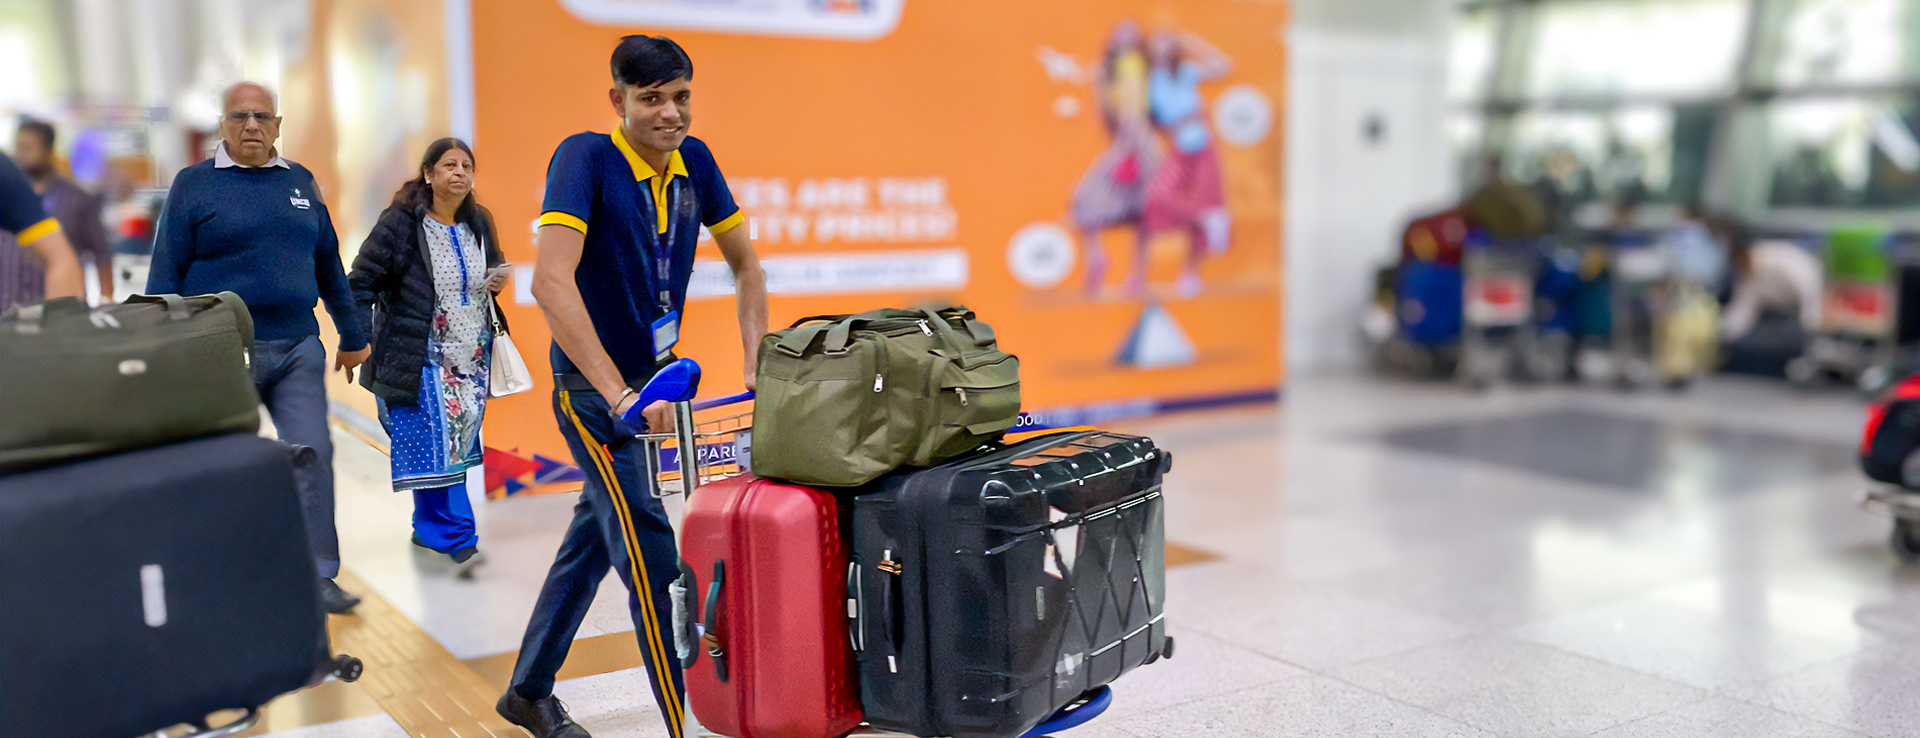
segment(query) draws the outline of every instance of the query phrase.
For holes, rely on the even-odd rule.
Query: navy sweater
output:
[[[342,265],[337,234],[310,172],[303,166],[219,169],[210,158],[180,171],[173,183],[158,223],[147,293],[195,295],[235,291],[248,304],[258,340],[300,339],[320,333],[312,308],[323,299],[340,335],[340,350],[352,351],[367,347],[366,319],[355,302]]]

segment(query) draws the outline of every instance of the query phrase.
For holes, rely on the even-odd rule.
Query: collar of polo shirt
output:
[[[214,168],[223,168],[262,169],[272,167],[277,167],[290,170],[290,165],[277,153],[277,149],[272,150],[273,155],[270,161],[261,167],[250,167],[240,164],[229,155],[224,140],[216,148],[214,155]]]
[[[660,177],[654,169],[632,149],[617,127],[610,135],[613,142],[627,160],[638,182],[649,181],[656,207],[656,226],[658,232],[665,233],[668,226],[668,206],[666,194],[666,186],[674,176],[689,177],[681,152],[677,149],[670,153],[666,177]]]

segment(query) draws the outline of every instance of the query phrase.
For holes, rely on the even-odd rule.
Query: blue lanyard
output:
[[[656,174],[669,177],[667,187],[667,226],[664,232],[658,227],[658,204],[654,198],[652,186],[642,182],[643,206],[643,223],[653,252],[652,269],[647,275],[650,283],[647,288],[655,295],[662,316],[673,313],[671,285],[674,246],[677,242],[681,219],[674,217],[679,211],[685,196],[685,183],[669,174]]]
[[[469,280],[469,270],[463,247],[458,235],[457,226],[447,226],[449,234],[449,240],[458,261],[460,273],[461,285],[460,293],[461,305],[466,306],[471,304],[470,299],[471,286]]]

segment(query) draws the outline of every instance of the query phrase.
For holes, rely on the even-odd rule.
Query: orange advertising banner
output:
[[[1043,425],[1081,424],[1193,405],[1274,398],[1280,383],[1280,202],[1284,3],[1267,0],[779,0],[751,4],[682,0],[472,0],[478,194],[498,217],[508,258],[519,266],[506,305],[517,342],[543,383],[535,392],[492,402],[486,420],[490,456],[567,460],[546,393],[546,327],[528,290],[546,167],[556,144],[573,132],[613,130],[619,124],[608,100],[610,52],[626,33],[665,34],[679,42],[694,60],[691,134],[709,143],[742,208],[767,273],[775,329],[802,316],[939,302],[965,303],[993,326],[1004,349],[1021,356],[1024,406]],[[743,371],[730,276],[711,240],[702,240],[678,351],[705,367],[704,397],[738,392]]]

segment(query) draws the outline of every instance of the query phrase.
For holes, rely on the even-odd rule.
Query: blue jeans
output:
[[[311,447],[317,454],[316,462],[296,471],[296,480],[310,544],[321,578],[335,578],[340,568],[339,544],[335,520],[333,453],[329,428],[329,408],[325,388],[326,352],[317,335],[299,339],[255,341],[251,365],[256,388],[282,442]]]
[[[598,392],[554,390],[554,407],[561,431],[587,479],[571,523],[540,594],[519,653],[511,688],[527,699],[541,699],[551,694],[554,681],[599,585],[611,566],[629,591],[628,604],[655,699],[672,736],[681,736],[684,687],[681,669],[671,641],[672,609],[667,586],[679,576],[674,533],[661,502],[652,496],[643,461],[644,444],[629,441],[616,430],[606,401]]]

